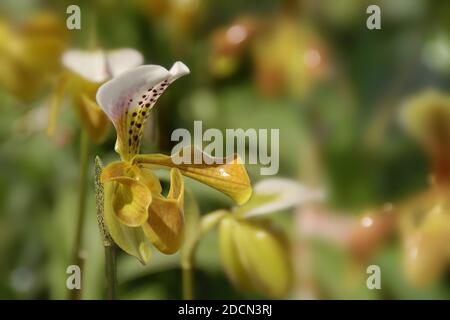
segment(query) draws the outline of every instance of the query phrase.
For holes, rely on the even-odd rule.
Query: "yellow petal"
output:
[[[124,224],[130,227],[135,227],[140,226],[146,222],[148,218],[148,209],[152,201],[152,197],[150,189],[144,184],[136,179],[129,176],[128,173],[131,168],[130,163],[120,162],[114,162],[104,168],[101,176],[101,180],[103,183],[111,181],[115,181],[113,192],[112,200],[113,209],[119,221]]]
[[[104,183],[113,179],[117,177],[125,176],[129,176],[132,171],[132,166],[130,163],[122,161],[116,161],[109,164],[105,167],[103,169],[101,175],[101,182]]]
[[[446,210],[445,205],[439,204],[434,207],[426,216],[421,226],[405,235],[403,240],[404,254],[403,258],[405,269],[405,273],[410,283],[416,287],[420,287],[428,284],[440,278],[445,271],[450,258],[450,251],[449,247],[450,239],[450,213]]]
[[[140,168],[136,166],[131,165],[131,163],[123,161],[118,161],[110,163],[107,167],[107,170],[103,169],[101,177],[102,181],[107,181],[115,177],[121,176],[125,176],[136,179],[138,181],[142,182],[151,192],[156,194],[160,194],[162,190],[160,182],[158,178],[152,171],[145,168]]]
[[[403,125],[407,131],[422,143],[431,147],[437,147],[446,142],[450,137],[450,133],[448,129],[450,122],[450,96],[442,92],[433,89],[429,89],[409,98],[400,109],[401,120]]]
[[[234,240],[234,235],[236,228],[236,221],[230,216],[225,217],[221,220],[219,228],[219,247],[221,259],[225,273],[235,287],[239,288],[242,290],[252,290],[252,286],[247,271],[245,270],[238,253],[237,245]]]
[[[29,102],[34,100],[39,94],[44,86],[44,81],[40,76],[31,70],[25,68],[20,64],[13,60],[11,57],[0,54],[0,86],[20,100]],[[1,31],[0,36],[1,38]]]
[[[60,62],[59,57],[64,47],[65,38],[63,33],[55,34],[51,29],[61,24],[47,14],[48,17],[40,16],[36,16],[24,23],[14,24],[0,21],[0,56],[0,85],[6,88],[11,94],[20,99],[26,101],[30,101],[35,100],[46,84],[48,80],[59,70]],[[66,29],[61,26],[60,30]]]
[[[136,179],[144,184],[151,190],[152,194],[159,194],[162,192],[162,188],[158,177],[151,170],[144,168],[140,168],[136,166],[132,166],[132,173],[131,177],[136,178]]]
[[[67,30],[64,24],[64,20],[57,16],[49,12],[35,15],[23,24],[20,29],[20,34],[15,35],[22,41],[21,51],[17,53],[22,62],[39,73],[46,73],[59,71],[61,66],[60,57],[66,46],[67,42]]]
[[[171,187],[167,199],[159,195],[154,195],[152,203],[148,210],[148,220],[142,227],[146,236],[150,239],[154,246],[158,248],[162,252],[168,254],[172,254],[179,250],[184,236],[184,217],[183,210],[184,188],[183,178],[178,169],[171,169]]]
[[[113,207],[118,218],[121,222],[128,226],[140,226],[145,223],[148,217],[147,211],[152,201],[151,191],[143,184],[131,178],[125,177],[120,177],[113,180],[119,183],[114,191]]]
[[[145,264],[149,260],[151,252],[148,247],[146,238],[141,227],[129,227],[123,224],[117,219],[113,205],[114,191],[118,182],[108,182],[104,184],[105,191],[104,216],[106,225],[109,233],[117,245],[123,250],[129,254],[136,257],[141,263]]]
[[[97,143],[102,141],[106,136],[109,130],[110,126],[110,122],[106,115],[94,101],[95,101],[92,97],[84,93],[81,93],[76,96],[76,104],[79,116],[82,124],[85,129],[88,133],[92,140]]]
[[[55,87],[54,92],[51,98],[49,116],[47,131],[47,133],[50,137],[53,136],[56,126],[57,120],[61,106],[63,102],[68,80],[67,77],[62,76],[58,81]]]
[[[446,240],[438,235],[431,234],[427,235],[420,231],[417,231],[403,238],[403,250],[404,248],[403,261],[405,270],[405,274],[410,284],[416,287],[422,287],[427,285],[439,278],[445,271],[449,257],[448,252],[448,236]]]
[[[224,193],[230,197],[240,205],[246,203],[251,196],[252,190],[249,177],[245,168],[237,154],[232,155],[230,158],[221,160],[222,164],[215,162],[211,164],[175,164],[172,157],[161,154],[154,154],[152,155],[138,155],[132,160],[136,163],[142,166],[149,165],[155,165],[167,167],[174,167],[179,169],[183,175],[187,176],[210,186]],[[189,148],[193,156],[194,148]]]

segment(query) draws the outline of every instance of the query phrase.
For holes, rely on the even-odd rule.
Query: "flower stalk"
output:
[[[106,285],[107,298],[110,300],[115,300],[117,292],[117,276],[116,253],[116,247],[106,227],[104,220],[104,187],[100,180],[100,178],[103,166],[101,159],[97,156],[95,160],[95,188],[96,198],[97,216],[97,220],[99,227],[105,252],[105,263]]]
[[[188,231],[194,232],[194,234],[188,235],[188,239],[185,244],[182,251],[181,258],[182,282],[182,296],[183,300],[193,300],[195,291],[194,276],[195,255],[198,245],[205,234],[211,230],[220,222],[221,218],[227,214],[227,210],[217,210],[205,215],[199,220],[191,214],[190,219],[193,220]]]
[[[195,248],[193,248],[189,256],[188,254],[184,259],[183,258],[181,263],[182,275],[182,296],[183,300],[193,300],[194,298],[194,279],[193,270],[194,260]]]
[[[87,132],[84,130],[82,130],[80,136],[80,172],[79,170],[80,177],[79,184],[78,205],[77,220],[75,232],[75,238],[73,255],[72,260],[75,265],[79,266],[81,270],[84,263],[82,254],[81,250],[85,216],[86,200],[87,190],[86,188],[88,172],[89,150],[89,138]],[[76,289],[71,291],[70,296],[70,300],[77,300],[81,298],[81,289]]]
[[[180,265],[181,265],[182,279],[182,300],[194,300],[194,275],[195,255],[197,247],[201,237],[201,232],[195,232],[189,239],[190,241],[186,242],[182,249]],[[197,215],[194,222],[197,226],[198,224]],[[199,230],[196,228],[191,228],[194,230]]]

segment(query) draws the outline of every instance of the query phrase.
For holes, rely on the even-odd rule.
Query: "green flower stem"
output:
[[[112,245],[104,246],[105,250],[105,261],[106,283],[107,299],[111,300],[115,300],[117,295],[117,280],[116,249],[115,244],[110,244]]]
[[[181,255],[182,284],[182,296],[183,300],[194,300],[194,291],[195,287],[194,282],[194,273],[193,271],[195,263],[195,258],[197,247],[204,235],[215,227],[225,215],[229,212],[225,210],[218,210],[203,216],[197,228],[194,228],[197,232],[183,248]]]
[[[104,187],[100,180],[100,176],[102,171],[103,165],[101,159],[97,156],[95,160],[95,186],[96,198],[97,216],[97,220],[102,238],[105,254],[105,264],[106,284],[107,298],[110,300],[115,300],[117,292],[117,275],[116,252],[116,247],[104,223]]]
[[[192,300],[194,297],[194,280],[193,273],[194,257],[196,246],[195,246],[191,252],[190,256],[183,259],[182,260],[181,266],[182,272],[182,296],[183,300]]]
[[[84,263],[84,258],[81,250],[85,216],[87,188],[86,187],[88,175],[89,147],[89,138],[87,132],[82,129],[80,137],[80,169],[79,192],[77,219],[76,229],[75,233],[75,237],[74,248],[72,260],[75,265],[79,266],[81,271],[83,267]],[[70,291],[70,299],[75,300],[81,299],[81,289],[75,289]]]

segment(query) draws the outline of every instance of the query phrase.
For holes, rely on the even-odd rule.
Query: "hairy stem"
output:
[[[114,244],[104,247],[105,251],[105,265],[106,281],[106,285],[107,299],[112,300],[116,300],[117,290],[117,278],[116,255],[116,249]]]

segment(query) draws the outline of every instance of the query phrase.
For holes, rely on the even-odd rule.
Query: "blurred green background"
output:
[[[144,54],[146,63],[169,67],[179,59],[191,68],[191,74],[173,85],[159,101],[153,113],[143,151],[168,153],[171,149],[170,134],[176,128],[192,128],[194,120],[203,120],[203,128],[280,128],[280,176],[297,180],[307,185],[327,189],[328,198],[321,212],[339,219],[352,219],[368,209],[405,200],[428,188],[430,169],[425,151],[399,126],[398,109],[406,97],[432,87],[448,93],[450,88],[450,2],[443,1],[407,0],[384,1],[342,0],[297,1],[291,0],[214,1],[186,0],[74,1],[2,0],[0,4],[0,27],[17,28],[17,37],[23,36],[23,26],[42,14],[60,22],[60,29],[49,31],[61,41],[61,51],[71,48],[135,48]],[[11,42],[0,29],[0,255],[0,299],[66,299],[65,283],[74,234],[77,197],[80,124],[68,100],[63,107],[56,137],[50,140],[45,133],[49,101],[60,69],[14,70],[14,59],[5,55]],[[274,215],[276,222],[290,235],[296,276],[290,298],[450,299],[450,275],[448,265],[438,279],[418,288],[411,285],[403,274],[401,236],[395,232],[384,239],[383,245],[362,264],[354,260],[348,248],[327,236],[302,235],[302,210]],[[165,256],[153,250],[153,259],[146,267],[121,252],[118,259],[119,298],[124,299],[176,299],[181,297],[179,255]],[[260,298],[264,296],[237,291],[229,284],[223,272],[217,250],[217,236],[213,231],[201,244],[197,257],[196,294],[197,298]],[[104,298],[103,251],[96,221],[92,173],[89,186],[84,244],[86,257],[83,285],[83,299]],[[192,181],[187,181],[203,213],[228,206],[232,203],[216,192]],[[118,158],[113,149],[115,137],[112,129],[107,140],[100,145],[91,144],[91,155],[100,155],[106,163]],[[382,290],[367,290],[365,267],[370,264],[380,265],[382,272]],[[65,29],[66,9],[72,3],[81,7],[82,29],[69,31]],[[368,30],[366,9],[372,3],[381,7],[382,30]],[[258,166],[248,167],[253,183],[261,179]],[[18,74],[18,81],[10,83],[11,74]],[[339,228],[339,223],[331,223],[332,228]]]

